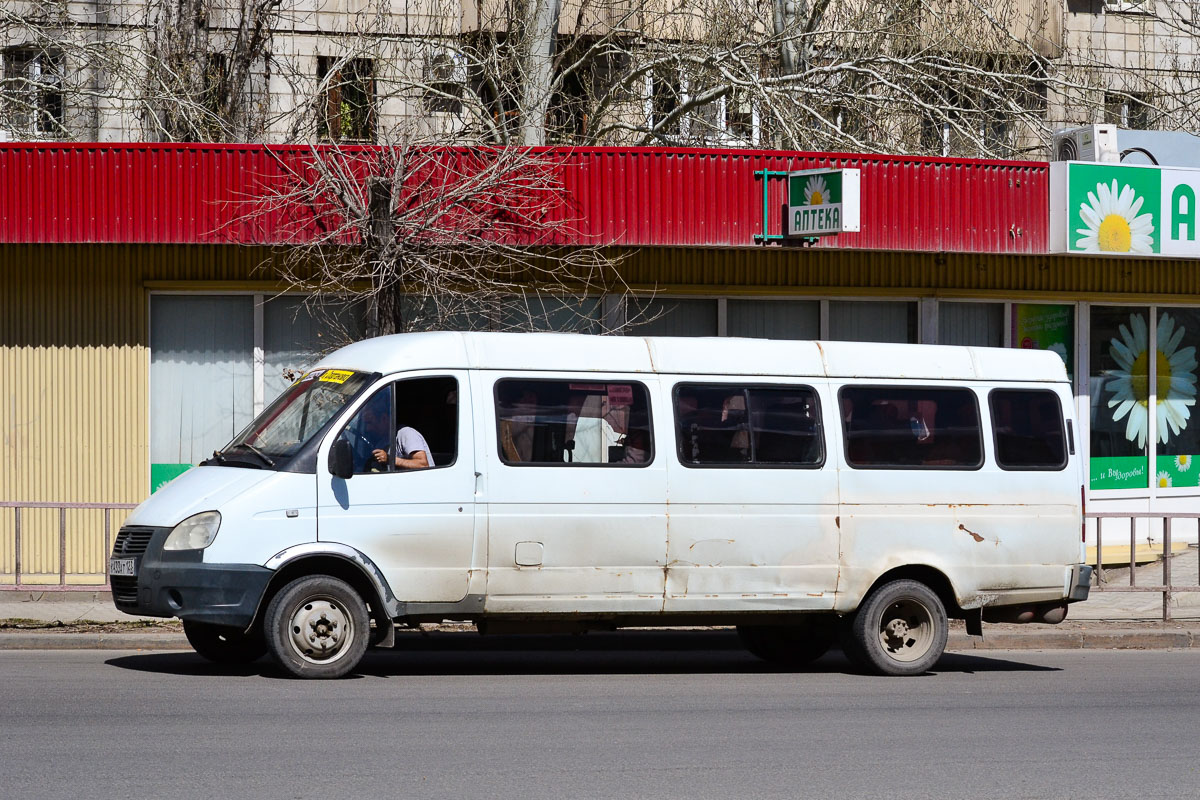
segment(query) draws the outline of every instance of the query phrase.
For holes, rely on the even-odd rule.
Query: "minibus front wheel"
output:
[[[878,587],[867,597],[854,616],[848,643],[853,648],[852,660],[860,662],[870,670],[884,675],[903,676],[923,674],[933,667],[944,652],[948,636],[948,621],[944,606],[936,593],[923,583],[905,579],[888,582]]]
[[[336,678],[345,675],[357,666],[367,647],[370,634],[368,611],[362,598],[348,583],[332,576],[317,575],[299,578],[285,585],[269,604],[264,621],[267,646],[276,661],[293,676],[304,678]]]

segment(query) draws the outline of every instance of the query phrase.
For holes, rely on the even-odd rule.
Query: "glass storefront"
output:
[[[1200,431],[1193,417],[1196,394],[1197,369],[1196,348],[1200,341],[1200,309],[1139,306],[1093,306],[1090,311],[1089,390],[1091,439],[1090,485],[1093,490],[1154,488],[1156,495],[1164,490],[1200,487],[1200,475],[1194,467],[1195,454],[1200,453]]]

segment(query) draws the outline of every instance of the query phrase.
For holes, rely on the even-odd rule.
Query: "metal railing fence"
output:
[[[11,574],[14,581],[10,584],[0,584],[0,589],[59,590],[70,588],[84,588],[102,591],[109,589],[108,558],[113,542],[113,511],[134,509],[137,505],[132,503],[87,503],[0,501],[0,509],[13,509],[14,518],[12,571],[0,569],[0,574]],[[24,548],[26,544],[23,530],[24,512],[33,509],[53,509],[58,511],[58,556],[57,560],[58,576],[57,584],[41,582],[31,583],[23,582],[23,577],[28,573],[24,566]],[[76,510],[103,510],[103,528],[102,573],[68,573],[68,537],[67,512]],[[67,575],[103,576],[105,584],[68,584]]]
[[[1096,553],[1094,568],[1095,584],[1091,591],[1102,592],[1157,592],[1163,594],[1162,621],[1169,621],[1171,617],[1170,604],[1174,593],[1200,592],[1200,584],[1175,584],[1172,580],[1172,563],[1175,557],[1172,546],[1172,521],[1178,519],[1188,519],[1200,521],[1200,512],[1184,513],[1150,512],[1094,512],[1085,514],[1087,519],[1094,519],[1096,523],[1095,533]],[[1138,519],[1160,519],[1163,523],[1162,583],[1158,585],[1138,585],[1136,552],[1137,524]],[[1129,522],[1129,585],[1108,584],[1103,564],[1103,523],[1104,519],[1123,519]],[[1200,572],[1200,549],[1194,554],[1198,561],[1198,572]]]

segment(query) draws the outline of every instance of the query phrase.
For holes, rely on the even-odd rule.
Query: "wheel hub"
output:
[[[336,659],[342,652],[352,633],[349,615],[340,605],[329,599],[322,598],[308,601],[298,606],[290,621],[291,642],[297,653],[307,660],[316,663],[326,663]]]
[[[924,605],[914,598],[905,598],[888,607],[880,620],[879,633],[880,641],[888,655],[895,660],[903,662],[913,661],[926,654],[933,641],[933,632],[932,615]]]

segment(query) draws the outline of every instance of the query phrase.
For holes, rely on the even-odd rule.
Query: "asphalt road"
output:
[[[517,798],[1061,798],[1195,798],[1200,779],[1195,743],[1200,723],[1200,651],[1031,651],[946,656],[934,675],[887,679],[854,674],[837,654],[800,673],[775,672],[736,649],[727,635],[709,637],[590,640],[587,650],[553,649],[531,639],[498,645],[471,637],[369,655],[355,678],[325,683],[287,680],[266,661],[247,669],[217,669],[190,653],[0,651],[0,796],[16,798]]]

